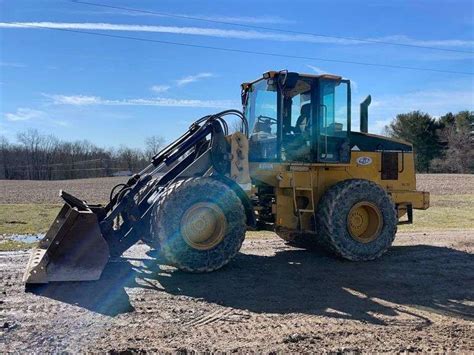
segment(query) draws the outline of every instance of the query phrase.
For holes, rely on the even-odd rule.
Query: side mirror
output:
[[[246,106],[248,101],[248,92],[250,88],[250,85],[245,84],[242,84],[241,91],[241,100],[242,106]]]

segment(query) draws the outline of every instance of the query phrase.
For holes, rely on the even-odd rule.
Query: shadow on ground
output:
[[[96,282],[53,283],[31,290],[36,294],[83,307],[98,313],[114,316],[118,314],[133,311],[125,288],[148,288],[171,294],[200,298],[208,302],[259,313],[297,313],[320,315],[345,319],[354,319],[376,324],[384,324],[380,317],[374,315],[395,316],[402,311],[391,304],[407,305],[458,318],[474,319],[474,307],[467,306],[464,300],[472,301],[474,296],[472,267],[474,263],[474,255],[449,248],[423,245],[392,247],[389,252],[376,262],[356,263],[335,259],[317,251],[310,252],[298,249],[286,249],[278,252],[273,256],[263,256],[248,254],[240,254],[225,268],[211,274],[189,274],[177,271],[161,271],[156,260],[143,260],[140,267],[133,266],[134,259],[123,259],[108,264],[101,279]]]

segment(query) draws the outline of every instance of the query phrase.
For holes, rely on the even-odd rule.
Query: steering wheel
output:
[[[270,124],[277,124],[277,119],[275,118],[263,115],[259,115],[257,118],[257,121],[260,122]]]
[[[272,117],[261,115],[260,114],[257,118],[256,122],[253,129],[254,133],[260,132],[264,132],[270,134],[271,134],[272,129],[272,125],[276,125],[278,120]]]

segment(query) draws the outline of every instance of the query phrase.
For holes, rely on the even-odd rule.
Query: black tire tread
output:
[[[318,236],[325,248],[343,258],[355,261],[366,261],[376,259],[386,252],[391,245],[396,235],[398,219],[395,206],[390,197],[382,187],[371,181],[360,179],[349,179],[338,183],[329,188],[322,197],[319,204],[317,214],[317,220]],[[380,236],[383,240],[377,243],[384,244],[375,246],[372,253],[364,251],[364,253],[359,253],[352,248],[348,247],[345,241],[338,232],[346,229],[347,219],[347,215],[342,215],[342,206],[346,205],[348,200],[351,196],[363,200],[367,198],[377,201],[378,205],[383,206],[385,213],[382,213],[384,221],[384,225]],[[363,247],[367,249],[373,247],[368,244],[358,243]]]
[[[165,259],[181,270],[188,272],[198,273],[215,271],[229,262],[239,251],[245,238],[246,224],[246,217],[243,205],[238,197],[231,188],[218,180],[207,177],[196,177],[179,180],[170,184],[160,196],[156,203],[151,216],[150,233]],[[231,211],[232,220],[228,222],[228,229],[223,241],[213,249],[205,251],[198,251],[190,247],[182,252],[178,252],[175,247],[179,243],[186,248],[186,246],[180,242],[169,243],[169,238],[167,231],[171,228],[170,224],[174,223],[174,227],[178,228],[181,215],[175,216],[179,211],[184,212],[182,207],[188,198],[194,198],[197,192],[200,196],[207,196],[218,192],[222,196],[226,196],[225,200],[219,202],[226,205],[226,210]]]

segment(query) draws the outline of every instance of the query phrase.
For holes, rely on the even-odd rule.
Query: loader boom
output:
[[[195,176],[214,175],[231,185],[236,190],[241,188],[230,177],[232,158],[247,161],[246,157],[238,158],[231,155],[231,145],[226,138],[229,132],[223,117],[233,115],[241,119],[244,132],[247,132],[247,123],[242,114],[235,110],[227,110],[214,115],[205,116],[195,122],[189,127],[188,131],[153,157],[150,164],[123,184],[118,185],[112,189],[109,203],[105,206],[89,204],[61,190],[60,196],[65,202],[64,206],[45,237],[31,255],[24,277],[24,283],[45,283],[50,281],[85,280],[93,280],[98,279],[110,255],[117,256],[141,239],[148,240],[147,231],[149,227],[151,210],[165,187],[177,179]],[[240,198],[246,198],[246,194],[239,193]],[[246,213],[251,218],[252,214]],[[248,201],[246,205],[250,208]]]

